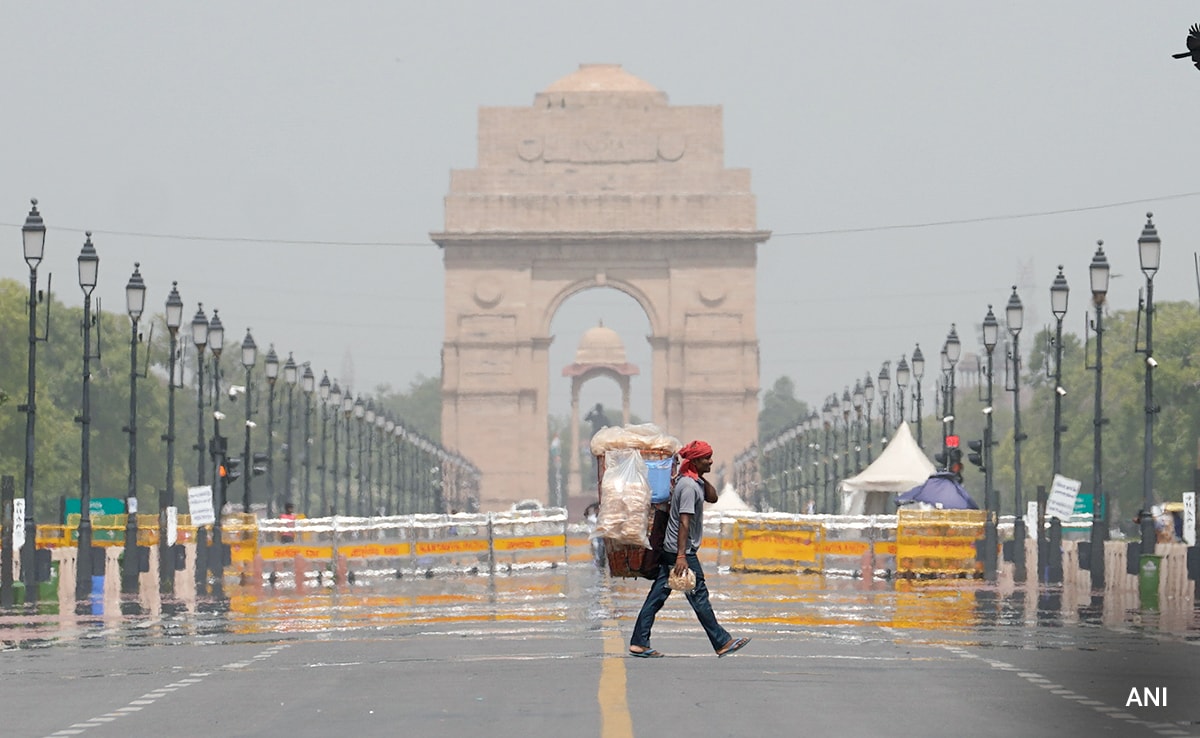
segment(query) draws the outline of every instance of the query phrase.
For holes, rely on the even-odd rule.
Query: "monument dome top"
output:
[[[548,93],[579,92],[631,92],[654,93],[660,91],[652,85],[624,70],[620,64],[602,63],[585,63],[580,65],[579,69],[549,85],[543,92]]]

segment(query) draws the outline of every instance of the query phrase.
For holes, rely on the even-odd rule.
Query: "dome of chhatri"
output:
[[[654,86],[627,72],[618,64],[581,64],[578,70],[558,80],[547,87],[542,93],[601,92],[630,92],[653,93],[660,92]]]
[[[602,320],[598,326],[588,329],[581,338],[575,357],[575,363],[582,365],[621,365],[626,363],[626,353],[620,336],[613,330],[603,326]]]

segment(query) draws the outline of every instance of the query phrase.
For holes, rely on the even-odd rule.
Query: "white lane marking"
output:
[[[1037,672],[1018,671],[1016,667],[1004,662],[987,659],[956,646],[942,645],[943,649],[961,658],[980,660],[997,670],[1013,672],[1033,686],[1045,689],[1061,698],[1074,701],[1078,704],[1088,706],[1100,714],[1132,724],[1146,725],[1157,733],[1164,736],[1190,736],[1194,734],[1183,731],[1171,724],[1154,724],[1140,719],[1135,715],[1123,711],[1117,707],[1109,706],[1100,701],[1090,699],[1051,681]]]
[[[99,727],[103,724],[112,722],[121,717],[142,711],[146,707],[154,704],[158,700],[179,689],[201,682],[213,672],[194,672],[185,678],[148,692],[131,701],[127,705],[84,722],[76,723],[67,728],[49,734],[48,738],[61,738],[78,735],[93,727]],[[257,660],[264,660],[290,646],[290,644],[281,644],[266,649],[253,658]],[[232,669],[243,668],[253,662],[238,662],[222,668]]]

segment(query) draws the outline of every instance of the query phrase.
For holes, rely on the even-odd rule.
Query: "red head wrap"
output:
[[[706,442],[699,440],[695,440],[682,447],[678,453],[682,460],[679,469],[679,476],[687,476],[698,480],[699,476],[693,467],[691,461],[706,457],[711,457],[713,453],[711,445]]]

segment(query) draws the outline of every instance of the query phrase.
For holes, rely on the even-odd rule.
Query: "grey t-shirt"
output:
[[[680,512],[689,513],[693,515],[689,529],[686,553],[695,553],[701,545],[703,533],[703,516],[704,498],[703,483],[682,475],[675,484],[672,490],[670,510],[664,542],[664,551],[678,554],[677,548],[680,523]]]

